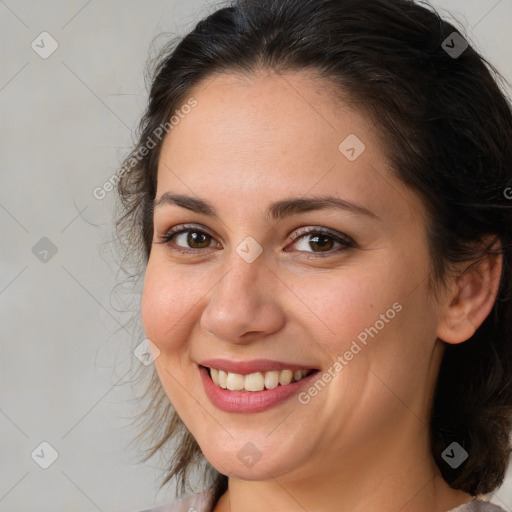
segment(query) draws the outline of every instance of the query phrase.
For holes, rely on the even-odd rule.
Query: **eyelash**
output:
[[[338,254],[350,248],[355,247],[355,243],[349,236],[338,234],[328,229],[320,227],[309,227],[307,228],[300,228],[297,232],[297,237],[291,242],[294,244],[303,237],[314,234],[319,235],[324,235],[338,243],[342,246],[336,250],[332,250],[325,252],[320,252],[298,251],[306,254],[305,258],[311,258],[326,257]],[[177,245],[171,245],[171,242],[179,235],[184,233],[193,232],[206,235],[214,240],[213,236],[195,225],[182,225],[173,228],[160,237],[159,241],[154,243],[161,244],[168,244],[172,250],[184,254],[196,254],[199,252],[212,247],[203,248],[187,249]]]

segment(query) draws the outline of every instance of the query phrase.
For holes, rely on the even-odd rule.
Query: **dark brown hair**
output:
[[[461,344],[446,345],[433,402],[430,426],[432,454],[445,480],[454,488],[476,495],[493,491],[502,483],[509,459],[512,409],[512,283],[511,278],[512,240],[512,117],[509,104],[499,85],[500,74],[470,46],[457,55],[449,48],[464,49],[464,36],[451,24],[441,18],[431,7],[406,0],[240,0],[220,9],[198,23],[190,33],[165,47],[154,71],[147,109],[141,121],[139,142],[125,163],[118,187],[121,200],[117,226],[129,253],[135,251],[144,266],[150,253],[153,233],[152,204],[155,197],[161,139],[142,157],[143,149],[154,135],[189,98],[192,87],[215,73],[239,73],[251,75],[264,68],[278,72],[312,70],[356,104],[362,112],[373,120],[396,175],[419,195],[427,210],[432,290],[443,284],[450,269],[460,263],[474,264],[492,250],[503,255],[503,270],[499,290],[492,312],[469,340]],[[183,493],[190,469],[204,459],[198,445],[169,404],[154,371],[148,392],[153,399],[145,414],[149,428],[165,425],[144,461],[173,439],[177,444],[163,483],[175,476]],[[470,454],[459,468],[453,470],[440,455],[455,440]],[[227,487],[227,477],[204,465],[216,483],[215,502]]]

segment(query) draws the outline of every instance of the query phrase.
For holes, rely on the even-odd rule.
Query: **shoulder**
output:
[[[137,511],[138,512],[209,512],[206,508],[208,504],[208,501],[211,495],[212,489],[207,487],[204,491],[184,497],[162,505]]]
[[[465,504],[459,506],[447,512],[505,512],[505,510],[499,506],[488,501],[485,501],[480,499],[476,499]]]

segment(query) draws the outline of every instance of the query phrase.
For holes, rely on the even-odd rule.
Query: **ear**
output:
[[[454,278],[448,290],[437,331],[437,337],[443,341],[451,344],[455,344],[465,341],[470,338],[487,317],[492,309],[498,292],[502,270],[502,254],[487,254],[478,262],[470,266],[461,274]]]

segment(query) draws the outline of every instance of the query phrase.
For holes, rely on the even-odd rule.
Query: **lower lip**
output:
[[[313,372],[299,381],[284,386],[280,385],[272,389],[254,392],[248,391],[231,391],[222,388],[214,383],[210,377],[207,369],[202,366],[198,366],[200,375],[206,394],[214,406],[226,412],[235,413],[249,413],[262,412],[280,404],[294,395],[298,394],[301,388],[307,385],[316,375],[318,371]]]

